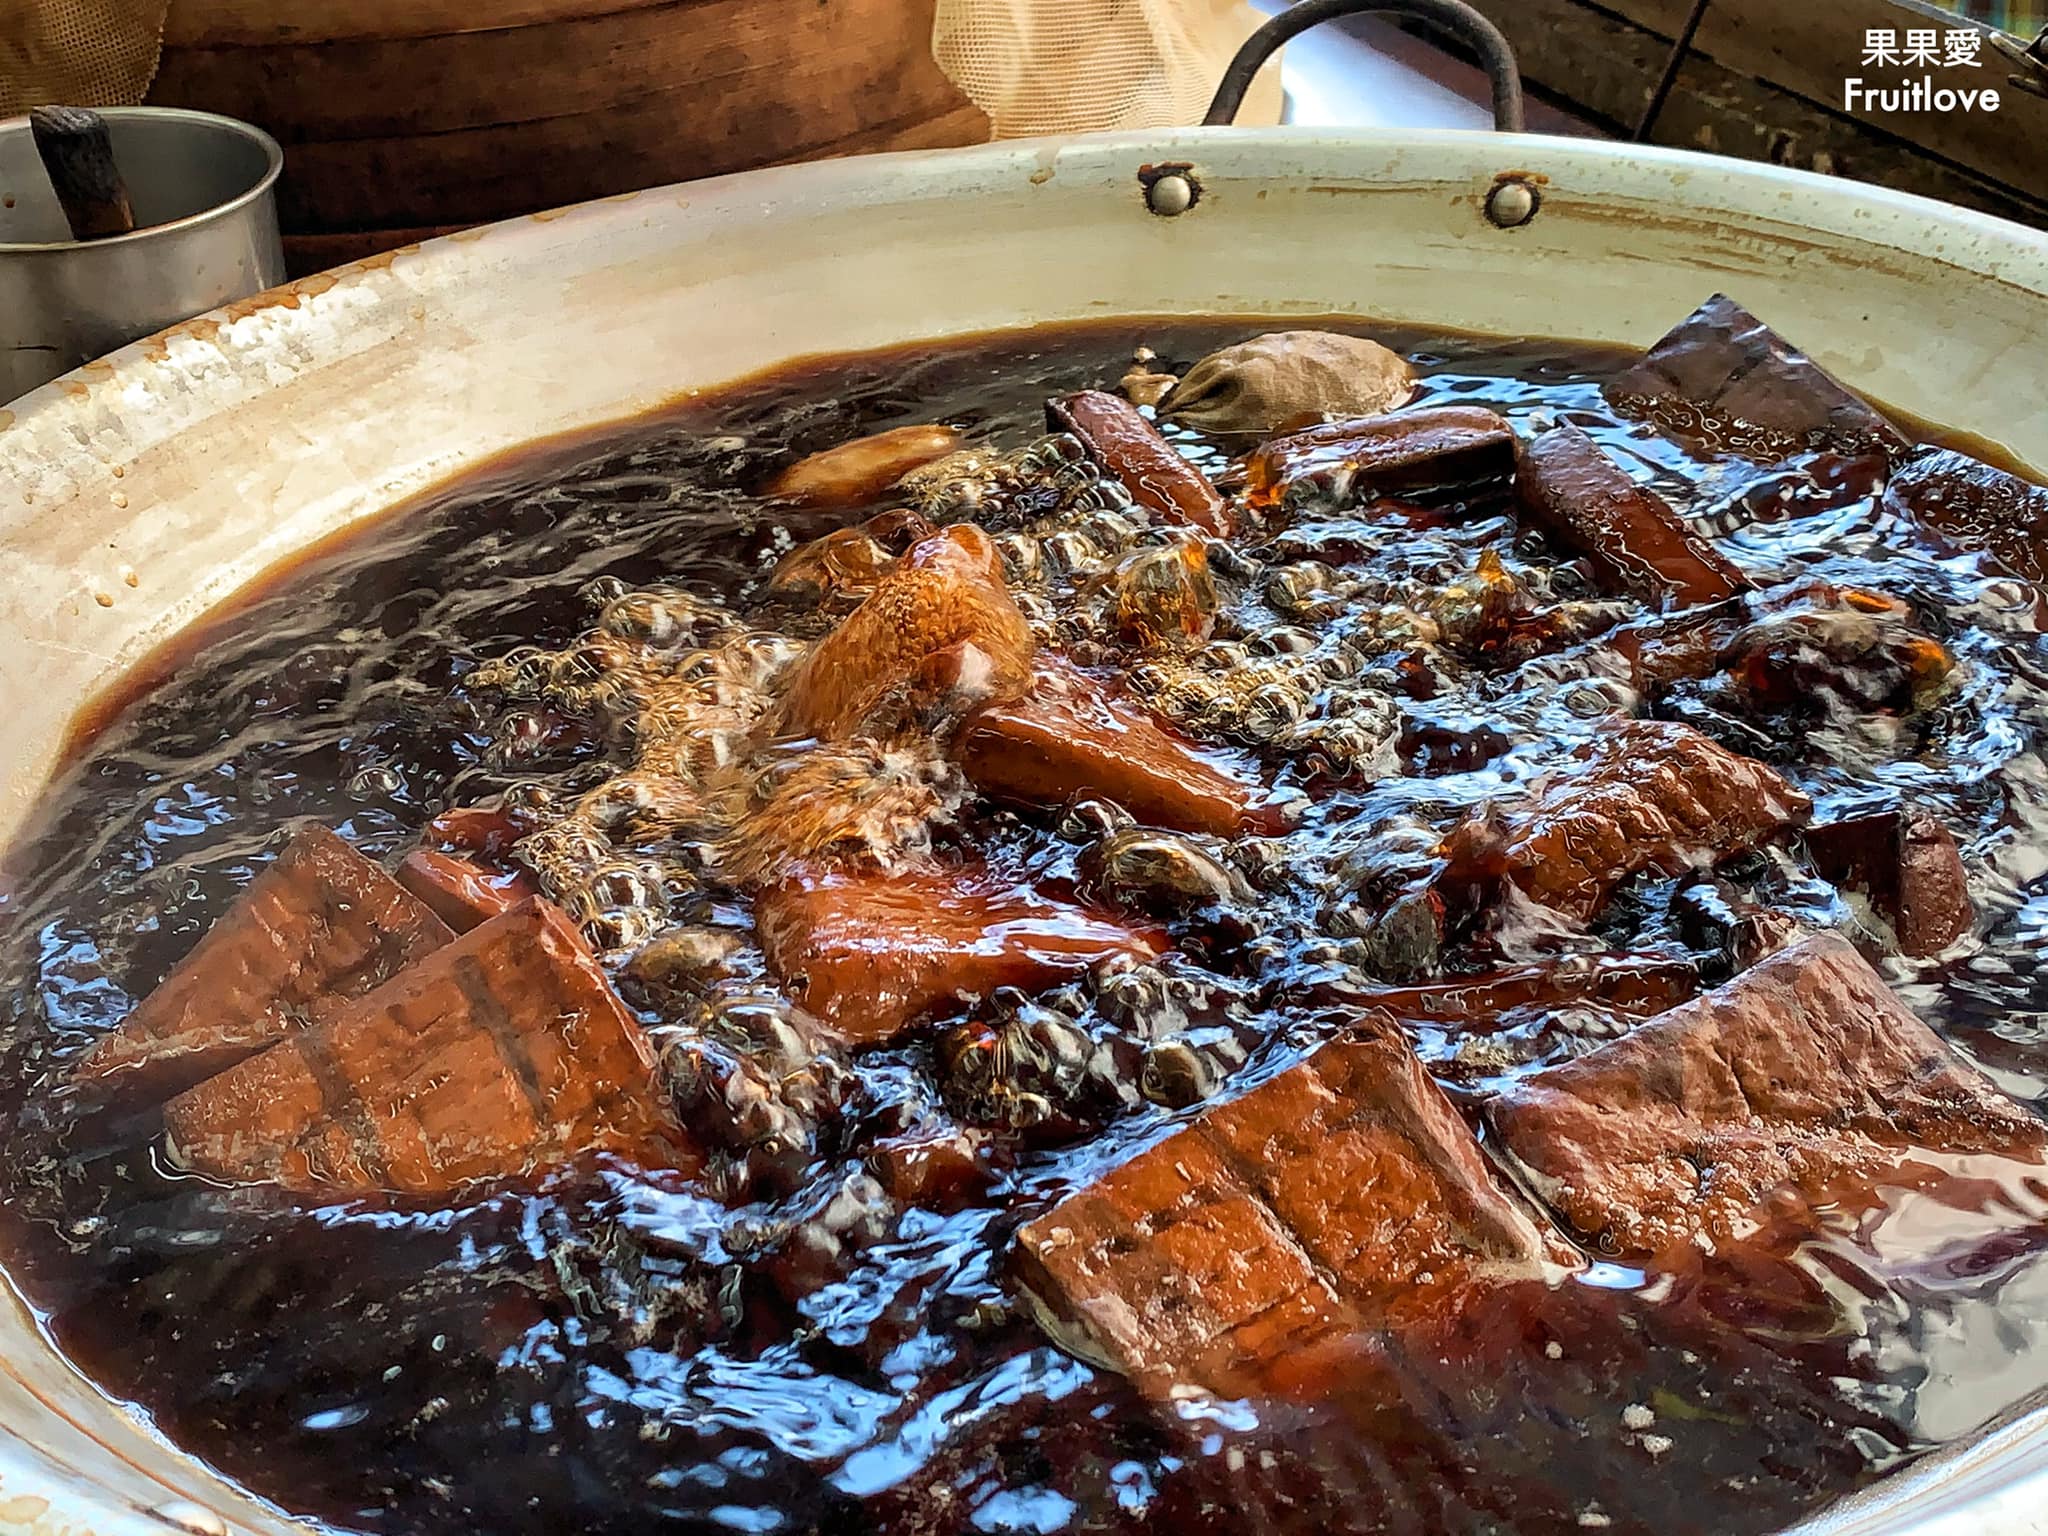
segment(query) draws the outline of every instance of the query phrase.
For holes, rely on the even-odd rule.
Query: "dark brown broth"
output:
[[[162,1168],[148,1132],[74,1126],[53,1091],[83,1047],[118,1021],[228,906],[296,818],[317,818],[378,857],[398,854],[432,813],[531,778],[580,782],[603,769],[592,746],[510,769],[491,754],[492,717],[460,689],[466,672],[518,644],[566,644],[589,620],[578,590],[603,575],[732,598],[782,546],[830,524],[781,529],[744,492],[790,457],[884,426],[939,417],[1014,447],[1036,435],[1046,395],[1113,381],[1138,340],[1181,362],[1259,327],[1218,322],[1095,326],[806,365],[617,430],[507,458],[317,552],[160,658],[147,686],[102,711],[11,862],[0,910],[0,1205],[12,1270],[82,1368],[185,1445],[280,1504],[345,1529],[385,1532],[624,1530],[1038,1531],[1102,1529],[1763,1531],[1981,1424],[2047,1383],[2048,1266],[2037,1265],[2044,1194],[2015,1184],[1996,1218],[1911,1196],[1881,1225],[1847,1222],[1790,1260],[1731,1254],[1656,1283],[1606,1264],[1554,1289],[1505,1289],[1463,1318],[1462,1351],[1403,1359],[1324,1410],[1230,1404],[1169,1423],[1108,1374],[1059,1353],[1013,1306],[1002,1277],[1007,1233],[1171,1118],[1150,1109],[1070,1147],[1023,1149],[985,1202],[949,1216],[918,1209],[795,1308],[733,1241],[740,1214],[622,1167],[430,1211],[370,1200],[313,1210],[261,1189],[223,1190]],[[1939,810],[1962,839],[1993,938],[1958,962],[1893,970],[1910,1001],[2026,1101],[2048,1095],[2044,799],[2042,646],[2028,589],[1908,542],[1861,487],[1791,478],[1789,500],[1744,494],[1747,478],[1617,422],[1597,390],[1618,353],[1374,330],[1424,360],[1430,394],[1573,420],[1636,461],[1758,575],[1810,573],[1908,595],[1941,619],[1969,679],[1904,756],[1805,760],[1786,769],[1829,812],[1904,795]],[[1475,676],[1406,709],[1410,725],[1448,750],[1489,726],[1509,748],[1484,766],[1328,791],[1287,852],[1298,877],[1269,914],[1294,958],[1279,976],[1231,977],[1229,955],[1211,956],[1232,1009],[1268,1038],[1254,1071],[1284,1061],[1305,1037],[1286,990],[1327,962],[1318,924],[1367,830],[1398,816],[1440,826],[1595,730],[1601,684],[1549,673],[1515,683]],[[1510,1021],[1498,1056],[1460,1062],[1454,1034],[1423,1031],[1417,1045],[1453,1084],[1474,1091],[1586,1048],[1622,1025],[1587,1010]],[[1409,530],[1354,527],[1380,569],[1453,575],[1516,534],[1502,503]],[[1638,882],[1601,924],[1618,948],[1668,943],[1667,886]],[[885,1107],[931,1075],[917,1043],[859,1058],[865,1103]],[[1030,864],[1059,857],[1040,821],[993,815],[975,830]],[[1822,886],[1778,893],[1779,904],[1836,922],[1839,898]]]

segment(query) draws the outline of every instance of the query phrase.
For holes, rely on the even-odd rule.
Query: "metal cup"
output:
[[[129,190],[137,228],[128,234],[87,242],[75,241],[38,158],[26,117],[0,122],[0,402],[5,402],[121,345],[284,281],[285,271],[273,197],[284,154],[268,133],[233,119],[184,109],[132,107],[100,109],[109,126],[112,150]]]

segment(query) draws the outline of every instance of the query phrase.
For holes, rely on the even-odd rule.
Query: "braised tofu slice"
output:
[[[897,872],[834,872],[791,879],[757,897],[756,923],[764,954],[789,996],[855,1045],[885,1042],[946,1004],[983,999],[1002,986],[1039,991],[1115,956],[1154,959],[1165,947],[1164,935],[1155,929],[1133,927],[995,879],[986,871],[923,867]]]
[[[1705,867],[1764,842],[1808,817],[1808,799],[1770,767],[1729,751],[1690,727],[1671,722],[1619,721],[1578,754],[1577,760],[1539,783],[1530,802],[1495,819],[1467,821],[1450,834],[1453,882],[1483,873],[1504,875],[1536,901],[1574,919],[1587,920],[1601,909],[1616,883],[1646,869],[1670,876]]]
[[[97,1042],[80,1063],[79,1078],[94,1095],[152,1103],[218,1072],[308,1024],[322,1022],[453,938],[449,925],[395,880],[326,827],[302,828],[236,902],[114,1032]]]
[[[400,863],[395,879],[456,932],[467,932],[539,892],[538,880],[522,867],[495,870],[460,856],[429,849],[417,849]]]
[[[1568,424],[1540,434],[1521,451],[1517,474],[1517,494],[1525,515],[1566,550],[1585,555],[1609,587],[1651,604],[1681,608],[1724,601],[1751,586],[1745,575],[1689,529],[1667,501],[1650,488],[1638,484],[1582,430]]]
[[[1645,1258],[1677,1241],[1720,1241],[1740,1233],[1763,1197],[1787,1182],[1816,1193],[1840,1180],[1874,1177],[1919,1150],[2039,1157],[2044,1125],[1965,1062],[1904,1006],[1850,944],[1834,935],[1819,935],[1784,949],[1718,989],[1669,1011],[1584,1057],[1525,1079],[1492,1102],[1488,1119],[1535,1186],[1573,1228],[1606,1251]]]
[[[1771,462],[1803,450],[1828,449],[1843,453],[1903,451],[1908,441],[1887,419],[1727,296],[1717,294],[1655,344],[1642,360],[1607,383],[1606,397],[1622,410],[1645,417],[1673,435],[1708,449]]]
[[[1068,667],[1042,666],[1031,691],[1017,700],[980,710],[962,729],[954,749],[962,770],[979,791],[994,798],[1055,809],[1078,795],[1099,795],[1116,801],[1145,825],[1228,837],[1245,832],[1269,834],[1284,830],[1287,818],[1283,805],[1235,755],[1198,746],[1137,702],[1117,697],[1102,684]]]
[[[269,1181],[299,1192],[342,1195],[379,1191],[440,1195],[472,1181],[508,1178],[588,1152],[655,1153],[667,1167],[689,1158],[656,1079],[652,1048],[563,913],[533,898],[435,952],[336,1014],[187,1091],[165,1106],[166,1135],[178,1163],[226,1181]]]
[[[794,548],[778,562],[768,581],[768,596],[783,602],[835,615],[851,611],[864,601],[894,568],[904,552],[937,531],[923,517],[905,508],[880,513],[861,524],[835,529]]]
[[[1555,1254],[1541,1229],[1495,1184],[1477,1141],[1395,1030],[1379,1030],[1325,1045],[1301,1063],[1197,1119],[1025,1226],[1018,1234],[1019,1277],[1057,1330],[1083,1352],[1107,1360],[1155,1397],[1192,1387],[1231,1396],[1286,1392],[1312,1383],[1302,1361],[1355,1336],[1429,1318],[1474,1286],[1539,1277]]]

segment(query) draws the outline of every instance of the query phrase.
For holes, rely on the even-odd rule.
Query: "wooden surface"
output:
[[[279,188],[280,217],[296,271],[317,253],[371,254],[426,230],[454,228],[697,177],[823,155],[973,142],[986,138],[987,124],[930,60],[932,0],[295,0],[173,0],[160,69],[148,100],[226,113],[264,126],[286,146],[287,167]]]
[[[1854,76],[1873,88],[1929,77],[1936,89],[2001,91],[1998,111],[1884,113],[1858,111],[1852,115],[1893,132],[1924,149],[2048,203],[2048,101],[2006,85],[2009,65],[1985,43],[1979,67],[1864,65],[1864,38],[1867,30],[1933,29],[1939,34],[1970,25],[1955,13],[1909,0],[1826,0],[1820,4],[1781,3],[1777,0],[1714,0],[1706,12],[1694,51],[1735,72],[1750,74],[1826,108],[1842,111],[1844,81]],[[1600,0],[1605,9],[1667,40],[1675,35],[1690,8],[1690,0]]]
[[[29,114],[32,137],[44,171],[62,208],[74,239],[89,240],[125,234],[134,229],[135,221],[128,191],[114,158],[108,125],[101,115],[89,109],[63,106],[37,106]]]
[[[306,3],[282,4],[275,0],[172,0],[163,42],[174,47],[307,44],[343,39],[382,40],[510,29],[583,17],[600,17],[663,4],[666,0],[310,0]]]
[[[882,124],[828,144],[810,147],[777,163],[858,154],[934,148],[978,141],[986,136],[986,118],[975,108],[967,104],[950,113],[905,124]],[[448,224],[377,228],[372,230],[315,232],[287,235],[284,240],[288,266],[293,275],[304,275],[461,230],[468,224]]]
[[[2048,183],[2036,194],[2035,157],[2048,152],[2048,139],[2015,140],[1991,175],[1875,123],[1846,115],[1800,92],[1693,51],[1650,137],[1656,143],[1847,176],[2048,228]],[[1687,8],[1680,0],[1472,0],[1509,36],[1528,83],[1625,132],[1639,118],[1670,51],[1671,36],[1617,14],[1622,7],[1656,8],[1667,19]],[[1794,25],[1796,9],[1777,0],[1714,0],[1708,16],[1726,6],[1737,21],[1767,16],[1776,5]],[[2007,105],[2020,98],[2037,108],[2048,105],[2003,87],[2004,71],[1989,61],[1982,70],[1956,70],[2002,88]],[[1874,79],[1899,73],[1862,68],[1862,30],[1856,29],[1844,74]],[[1872,0],[1896,30],[1920,22],[1892,0]],[[2020,128],[2023,118],[2001,111],[1990,116],[2009,130]],[[1817,52],[1809,62],[1812,77],[1833,65]],[[1831,38],[1842,27],[1829,0],[1826,30]],[[1954,120],[1945,114],[1914,114],[1910,124]],[[1844,11],[1866,0],[1838,0]],[[1840,78],[1832,83],[1839,106]]]

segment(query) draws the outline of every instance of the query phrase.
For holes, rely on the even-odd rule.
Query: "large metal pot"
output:
[[[1717,288],[1781,323],[1832,369],[1896,408],[1988,432],[2030,463],[2048,464],[2038,342],[2048,324],[2048,237],[1953,208],[1796,172],[1602,143],[1451,133],[1201,130],[985,147],[798,166],[640,194],[468,233],[301,282],[134,345],[0,411],[0,841],[23,825],[81,703],[178,629],[280,560],[505,447],[621,417],[796,356],[1102,315],[1346,313],[1492,331],[1645,344]],[[278,1515],[221,1484],[100,1396],[53,1354],[26,1306],[0,1296],[0,1533],[163,1533],[149,1509],[171,1499],[190,1529],[288,1530]],[[2023,1420],[1826,1518],[1830,1531],[2041,1531],[2048,1504],[2048,1416]],[[1485,217],[1490,190],[1510,174],[1541,190],[1534,220],[1505,230]],[[1148,209],[1145,181],[1184,161],[1196,198],[1178,217]]]

